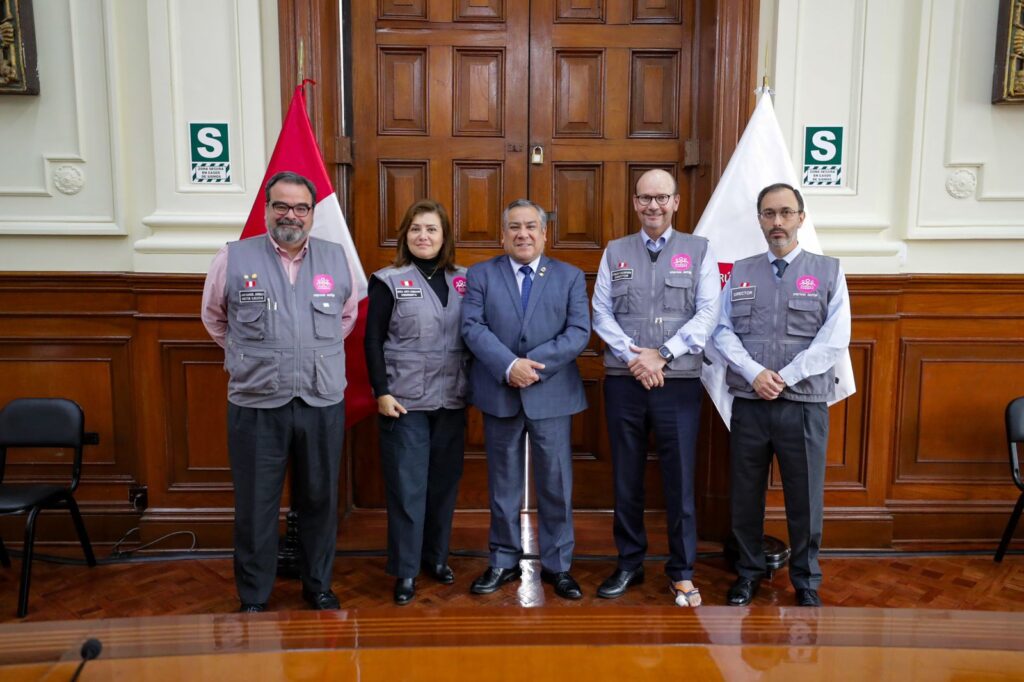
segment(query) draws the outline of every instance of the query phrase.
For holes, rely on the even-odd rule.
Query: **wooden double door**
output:
[[[526,196],[550,212],[546,253],[582,268],[591,290],[605,243],[639,229],[630,199],[637,176],[652,167],[666,168],[678,178],[682,200],[678,227],[689,230],[690,174],[684,171],[684,150],[695,121],[693,67],[696,3],[674,0],[363,0],[351,3],[353,164],[350,216],[360,256],[368,274],[394,257],[398,226],[409,204],[425,196],[445,204],[453,223],[459,262],[467,266],[500,253],[500,213],[510,201]],[[601,343],[596,333],[579,361],[590,407],[573,420],[574,504],[579,509],[609,509],[612,505],[612,480],[602,392]],[[353,430],[353,506],[378,509],[384,503],[374,419]],[[470,409],[460,508],[488,508],[482,415]],[[654,460],[649,460],[648,505],[660,507],[661,487]]]

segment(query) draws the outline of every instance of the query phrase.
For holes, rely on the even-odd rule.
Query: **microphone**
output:
[[[83,644],[80,651],[80,655],[82,660],[72,677],[70,678],[70,682],[75,682],[79,677],[82,670],[87,662],[98,657],[102,650],[102,644],[99,639],[89,638]]]

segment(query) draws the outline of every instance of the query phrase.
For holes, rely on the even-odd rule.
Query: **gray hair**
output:
[[[502,229],[506,229],[508,222],[508,217],[511,211],[517,208],[533,208],[538,214],[540,219],[542,231],[546,229],[548,219],[547,214],[542,207],[526,198],[521,198],[511,202],[504,210],[501,217]]]
[[[283,171],[275,174],[268,180],[265,188],[266,202],[270,204],[270,192],[272,187],[279,182],[296,185],[304,185],[310,193],[313,207],[316,207],[317,197],[316,187],[313,182],[304,176],[294,172],[288,171]]]

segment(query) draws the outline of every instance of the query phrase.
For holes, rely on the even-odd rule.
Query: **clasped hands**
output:
[[[766,368],[759,373],[752,382],[752,387],[759,397],[765,400],[773,400],[779,397],[786,384],[785,380],[776,372]]]
[[[513,363],[509,372],[508,382],[511,387],[518,388],[525,388],[540,380],[541,378],[537,371],[545,369],[545,364],[526,358],[517,358]]]
[[[637,355],[629,361],[628,366],[635,379],[641,383],[647,390],[664,386],[664,378],[663,369],[667,362],[659,353],[657,349],[649,348],[643,348],[630,344],[630,350]]]

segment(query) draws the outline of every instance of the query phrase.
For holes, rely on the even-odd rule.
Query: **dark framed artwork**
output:
[[[33,14],[32,9],[32,0],[0,0],[0,94],[39,95],[39,84]]]
[[[1024,103],[1024,0],[1000,0],[993,80],[992,103]]]

